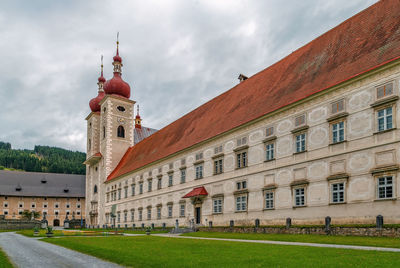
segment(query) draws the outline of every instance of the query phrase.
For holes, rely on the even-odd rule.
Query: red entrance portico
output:
[[[207,195],[208,197],[208,193],[204,186],[200,186],[202,187],[197,187],[195,188],[184,196],[182,197],[185,198],[190,198],[192,203],[194,207],[194,211],[195,221],[196,224],[201,224],[201,208],[203,201],[203,200]]]

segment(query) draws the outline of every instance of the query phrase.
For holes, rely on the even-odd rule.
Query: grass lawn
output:
[[[5,254],[1,249],[0,247],[0,268],[12,268],[13,266],[10,262],[8,258]]]
[[[107,237],[45,238],[44,241],[69,248],[126,266],[143,267],[205,267],[209,266],[216,267],[332,267],[400,267],[400,253],[339,249],[319,248],[300,246],[288,246],[221,241],[201,240],[147,236],[138,236],[136,237]]]
[[[14,232],[19,230],[5,230],[1,229],[0,232]]]
[[[73,230],[53,230],[53,234],[57,237],[61,236],[108,236],[117,234],[120,235],[123,233],[132,234],[145,234],[145,231],[120,230],[116,233],[115,234],[115,230],[93,229],[88,229],[83,231]],[[16,233],[30,237],[34,237],[34,231],[32,230],[21,230]],[[46,230],[43,229],[39,231],[39,235],[35,237],[45,237],[46,237]],[[169,231],[156,230],[154,230],[150,232],[154,234],[159,233],[166,233]]]
[[[226,238],[234,239],[257,240],[285,241],[296,242],[320,243],[325,244],[336,244],[349,245],[368,246],[383,247],[400,248],[400,238],[380,237],[368,237],[346,236],[330,236],[322,235],[290,234],[255,234],[235,233],[213,232],[197,232],[195,233],[190,233],[184,234],[184,236],[199,237]]]

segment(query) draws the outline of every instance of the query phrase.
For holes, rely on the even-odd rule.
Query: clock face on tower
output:
[[[125,123],[125,119],[121,118],[117,118],[117,122],[121,124],[124,124]]]

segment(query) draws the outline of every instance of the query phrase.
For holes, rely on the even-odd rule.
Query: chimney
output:
[[[238,78],[240,81],[241,82],[246,81],[244,80],[248,79],[248,77],[242,74],[240,74]]]

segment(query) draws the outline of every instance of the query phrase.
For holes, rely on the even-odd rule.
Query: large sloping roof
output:
[[[18,196],[41,197],[85,197],[85,175],[60,174],[50,173],[27,172],[11,171],[2,170],[0,173],[0,196]],[[18,192],[17,188],[20,189]]]
[[[289,55],[266,69],[258,73],[224,93],[199,107],[129,149],[113,172],[108,176],[108,181],[220,134],[314,94],[399,58],[400,54],[400,0],[385,0],[377,3],[352,17]]]

